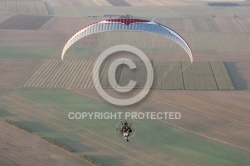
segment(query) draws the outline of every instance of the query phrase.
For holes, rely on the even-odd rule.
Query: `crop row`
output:
[[[170,62],[162,61],[153,61],[154,77],[152,89],[157,89],[180,90],[182,89],[191,90],[234,90],[234,86],[225,66],[222,62],[195,62],[191,65],[187,62],[174,61]],[[87,60],[59,61],[60,60],[46,60],[40,67],[30,78],[24,85],[24,87],[35,87],[58,88],[77,88],[84,89],[95,88],[92,79],[92,71],[95,61]],[[137,81],[136,88],[143,88],[147,79],[146,74],[147,76],[146,68],[142,62],[136,62],[137,69],[131,70],[125,65],[120,65],[116,71],[116,79],[120,86],[126,86],[131,79]],[[105,88],[111,88],[108,79],[108,72],[110,67],[111,61],[106,61],[101,65],[101,69],[99,74],[101,85]]]

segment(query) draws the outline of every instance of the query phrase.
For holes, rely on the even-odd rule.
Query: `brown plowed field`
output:
[[[15,60],[1,60],[0,63],[0,88],[3,89],[10,88],[14,88],[19,87],[26,82],[28,78],[32,75],[34,71],[36,71],[43,62],[44,61],[38,60],[17,60],[13,59]]]
[[[93,165],[78,157],[47,142],[43,140],[37,136],[31,134],[7,123],[0,120],[0,127],[1,131],[0,140],[1,145],[0,152],[0,165],[37,165],[39,162],[39,165],[46,165],[50,166],[57,165],[79,165],[77,166],[84,165],[88,166]]]
[[[37,30],[42,27],[45,23],[49,21],[52,17],[46,16],[41,16],[23,15],[16,15],[0,23],[0,29],[17,30]]]
[[[44,1],[40,0],[1,0],[0,3],[0,11],[4,13],[12,13],[25,14],[42,15],[48,15],[48,13],[44,4]]]

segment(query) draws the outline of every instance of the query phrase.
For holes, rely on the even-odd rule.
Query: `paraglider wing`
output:
[[[140,31],[158,34],[170,39],[176,43],[183,48],[188,55],[192,64],[193,60],[193,57],[192,52],[186,41],[178,34],[176,32],[165,26],[152,21],[137,19],[129,19],[123,18],[125,19],[110,19],[98,22],[90,25],[84,28],[71,37],[67,42],[64,47],[62,51],[61,58],[62,61],[66,52],[74,43],[83,38],[90,35],[97,33],[105,32],[110,31]]]

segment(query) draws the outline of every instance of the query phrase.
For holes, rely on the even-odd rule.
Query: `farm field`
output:
[[[115,6],[106,6],[98,7],[100,6],[76,7],[72,7],[68,6],[70,7],[53,7],[55,15],[58,16],[62,16],[67,17],[71,16],[75,18],[79,18],[85,16],[92,16],[92,15],[101,17],[105,14],[115,15],[126,14],[128,13],[135,16],[142,18],[155,18],[153,17],[162,18],[182,18],[197,17],[197,13],[200,13],[199,17],[202,17],[211,18],[212,15],[216,14],[217,17],[230,17],[230,18],[234,16],[234,13],[238,14],[243,17],[248,17],[250,16],[249,11],[248,13],[249,8],[244,6],[239,8],[231,8],[233,7],[222,8],[224,9],[213,7],[214,8],[208,7],[193,6],[192,8],[188,8],[185,6],[170,6],[164,7],[160,6],[146,6],[142,8],[143,7],[135,6],[132,7],[128,6],[117,7]],[[203,12],[205,10],[208,12]],[[234,11],[232,14],[232,10]],[[155,12],[150,12],[153,11]]]
[[[77,6],[81,7],[86,6],[181,6],[186,5],[188,4],[184,2],[186,1],[179,1],[173,2],[170,0],[157,0],[153,2],[149,0],[138,0],[134,1],[128,0],[73,0],[69,2],[70,1],[64,0],[52,0],[48,2],[50,3],[52,7],[73,7]],[[196,1],[196,3],[198,2],[200,1]],[[194,3],[193,3],[191,4],[196,4]]]
[[[244,3],[240,3],[240,7],[228,6],[229,7],[213,6],[209,6],[207,2],[201,1],[176,1],[174,2],[170,0],[157,0],[153,2],[149,0],[140,1],[138,0],[134,1],[128,0],[73,0],[70,1],[66,0],[21,0],[23,1],[15,0],[2,0],[0,3],[1,14],[10,13],[21,14],[44,15],[53,15],[60,16],[79,17],[92,15],[97,16],[101,16],[104,14],[111,14],[116,15],[125,14],[129,13],[138,17],[142,17],[149,16],[147,17],[170,18],[183,18],[192,17],[196,16],[196,13],[200,13],[200,17],[210,17],[213,15],[220,17],[226,17],[233,16],[232,10],[237,14],[244,17],[249,17],[248,6],[250,4]],[[152,12],[149,11],[156,11]]]
[[[249,100],[249,91],[245,92],[232,93],[230,92],[220,92],[210,91],[208,92],[202,91],[153,91],[148,98],[149,101],[145,101],[145,107],[148,109],[155,109],[159,111],[165,110],[168,111],[180,111],[183,117],[181,121],[164,121],[168,124],[175,125],[184,129],[184,128],[193,132],[200,135],[205,136],[223,143],[229,144],[233,146],[240,147],[244,149],[249,149],[249,145],[248,142],[249,138],[248,134],[249,130],[248,131],[249,118],[247,118],[249,113],[249,103],[246,101]]]
[[[0,165],[104,165],[161,166],[165,165],[172,166],[250,166],[250,161],[250,115],[250,1],[239,1],[229,2],[225,0],[219,1],[181,0],[29,0],[0,0],[0,158]],[[152,88],[147,97],[138,103],[127,107],[116,107],[106,102],[98,94],[93,85],[92,78],[92,68],[96,59],[104,50],[118,44],[126,44],[134,46],[142,50],[148,57],[152,63],[154,70],[154,80]],[[194,58],[194,63],[190,65],[190,59],[179,45],[168,39],[150,33],[140,32],[109,32],[96,34],[88,36],[74,44],[66,53],[63,61],[61,61],[61,52],[68,39],[78,31],[91,24],[112,17],[127,16],[150,20],[154,18],[156,22],[165,25],[185,38],[192,50]],[[125,52],[119,52],[108,58],[101,67],[100,80],[106,92],[122,99],[128,98],[140,91],[146,79],[144,65],[132,54]],[[68,117],[69,113],[84,112],[109,112],[114,113],[118,111],[123,112],[181,112],[180,120],[164,119],[135,119],[133,125],[136,129],[135,135],[130,137],[130,141],[126,142],[120,133],[115,131],[119,118],[110,120],[79,119],[72,119]],[[126,57],[132,59],[137,65],[137,70],[131,70],[125,65],[119,66],[116,72],[116,80],[121,85],[126,85],[130,79],[137,80],[136,89],[122,96],[111,88],[107,78],[110,65],[114,59]]]
[[[173,90],[178,90],[182,89],[191,90],[235,90],[231,79],[223,63],[219,62],[195,62],[188,68],[182,72],[183,68],[182,67],[183,62],[161,62],[153,62],[153,66],[155,73],[155,78],[154,86],[151,88],[162,90],[166,89]],[[50,60],[46,60],[34,73],[23,86],[26,87],[61,88],[80,89],[87,89],[94,88],[94,85],[92,81],[92,69],[96,61],[90,60],[81,60],[83,61],[75,60],[70,61]],[[127,81],[129,81],[131,73],[126,68],[122,68],[122,70],[117,72],[118,84],[125,86]],[[107,61],[102,68],[102,73],[100,74],[100,78],[106,78],[106,80],[102,80],[104,87],[109,88],[106,84],[108,82],[107,77],[107,72],[109,68],[112,61]],[[138,67],[140,75],[135,76],[138,83],[136,88],[142,88],[146,80],[144,79],[146,71]],[[166,71],[164,73],[161,71]]]
[[[1,51],[0,58],[1,59],[24,59],[22,60],[29,59],[33,60],[52,59],[60,59],[60,54],[62,47],[62,46],[53,45],[51,46],[38,46],[34,45],[32,46],[0,46]],[[89,56],[89,52],[90,52],[92,47],[90,46],[78,46],[76,45],[71,48],[68,53],[72,55],[71,59],[85,59]]]
[[[19,87],[23,85],[26,81],[33,73],[33,71],[38,69],[43,62],[38,60],[10,60],[5,59],[0,61],[0,78],[1,76],[0,83],[0,87],[6,89]]]
[[[194,55],[199,55],[196,57],[198,61],[244,61],[250,61],[248,54],[250,46],[248,41],[250,40],[249,30],[250,22],[248,18],[209,18],[201,19],[203,18],[181,19],[169,19],[157,19],[160,23],[164,24],[180,33],[189,43],[193,50]],[[0,35],[1,38],[0,43],[1,46],[52,46],[59,47],[66,43],[66,42],[72,35],[85,26],[97,21],[101,19],[93,19],[89,18],[79,19],[75,18],[73,19],[67,18],[53,17],[42,26],[41,25],[38,31],[30,30],[20,27],[19,21],[11,26],[18,28],[12,31],[2,29]],[[118,42],[122,43],[123,42],[127,43],[132,42],[134,33],[105,33],[97,35],[90,36],[75,44],[85,47],[94,46],[95,49],[90,51],[90,57],[94,59],[101,53],[101,51]],[[184,57],[185,53],[175,44],[169,40],[162,38],[156,38],[156,36],[150,35],[145,35],[145,38],[151,38],[162,40],[164,44],[153,44],[155,42],[137,42],[144,34],[140,34],[135,42],[138,47],[142,49],[152,57],[158,60],[164,59],[166,55],[176,56],[176,55]],[[0,27],[10,20],[21,16],[14,16],[0,23]],[[146,44],[151,44],[156,48],[154,50],[146,48]],[[57,56],[51,56],[55,59],[60,57],[61,49],[56,52]],[[157,47],[160,51],[162,47],[164,47],[164,51],[155,52]],[[24,15],[22,19],[26,20],[30,17]],[[39,25],[39,21],[36,21],[31,23]],[[45,47],[40,47],[46,51]],[[39,50],[37,54],[41,52]]]
[[[52,145],[36,136],[29,133],[7,123],[0,120],[0,127],[1,131],[0,140],[1,144],[0,155],[1,160],[0,161],[0,165],[36,165],[39,161],[39,164],[48,165],[58,165],[56,164],[62,165],[66,164],[73,165],[79,165],[79,166],[83,164],[87,166],[92,165],[86,162],[82,159],[58,148],[58,147]],[[1,111],[1,120],[3,115]]]
[[[119,164],[124,165],[164,165],[169,164],[173,165],[194,164],[201,165],[199,164],[228,165],[235,165],[235,163],[240,163],[243,165],[249,163],[249,151],[210,139],[156,120],[139,120],[137,125],[138,131],[130,144],[125,143],[114,130],[110,130],[117,122],[117,120],[97,120],[93,121],[88,119],[82,120],[68,120],[68,112],[85,111],[116,111],[111,106],[100,101],[68,91],[63,90],[29,89],[20,89],[20,90],[0,96],[0,105],[10,114],[3,118],[13,120],[40,135],[52,138],[74,149],[78,153],[87,155],[99,162],[109,165],[115,165]],[[149,109],[146,103],[139,111],[145,111]],[[149,132],[158,137],[146,137]],[[247,121],[241,119],[242,123]],[[229,116],[232,114],[228,114],[224,116]],[[105,126],[100,124],[105,123]],[[16,102],[12,102],[14,99]]]
[[[0,58],[6,58],[10,53],[10,58],[13,57],[20,58],[24,57],[29,58],[33,58],[42,57],[47,58],[60,59],[61,50],[63,46],[61,46],[67,42],[67,36],[70,37],[72,33],[60,31],[56,32],[50,31],[41,31],[37,32],[33,31],[29,31],[21,32],[17,31],[11,32],[7,31],[1,31],[5,33],[0,33],[3,40],[0,41],[1,49],[3,49],[3,54],[0,54]],[[196,57],[198,61],[239,61],[250,62],[250,59],[248,55],[249,48],[248,43],[244,44],[244,50],[242,45],[238,48],[232,49],[235,41],[231,38],[228,39],[233,42],[226,42],[227,39],[221,39],[225,36],[218,37],[219,41],[223,44],[217,48],[213,47],[215,40],[213,39],[207,41],[208,45],[207,48],[205,44],[201,45],[196,43],[201,43],[203,35],[200,35],[195,38],[190,35],[186,39],[190,39],[190,45],[193,45],[194,47],[193,51],[195,55],[200,55]],[[89,53],[87,57],[89,57],[94,60],[101,52],[101,50],[104,50],[110,46],[112,46],[112,42],[106,44],[102,46],[98,46],[100,42],[107,42],[103,39],[96,40],[98,36],[93,37],[89,37],[90,40],[83,40],[76,44],[81,46],[86,49],[91,48]],[[185,53],[178,47],[172,43],[172,44],[155,54],[152,54],[153,50],[149,50],[145,49],[145,53],[147,53],[153,58],[157,60],[162,60],[166,59],[168,55],[172,57],[174,56],[181,57],[186,57]],[[75,49],[70,53],[66,53],[67,60],[74,59],[76,55],[78,57],[82,57],[82,53],[79,49]],[[248,41],[248,35],[241,39],[246,39],[243,41]],[[26,55],[21,56],[23,51],[27,52]],[[44,55],[38,55],[42,53],[40,50],[45,51]],[[17,40],[13,35],[20,36]],[[21,51],[20,55],[17,54],[19,49]],[[30,37],[35,34],[37,38]],[[171,41],[166,41],[165,46]],[[75,53],[75,56],[69,56],[67,56]],[[118,39],[113,41],[113,45]],[[138,47],[145,48],[143,45],[141,46]],[[226,45],[230,44],[232,47]],[[92,49],[94,45],[95,50]],[[39,56],[32,56],[31,54]],[[11,49],[11,52],[7,51]],[[84,59],[83,57],[78,59]],[[5,54],[5,49],[6,51],[7,54]]]
[[[53,17],[45,16],[41,16],[23,15],[15,15],[4,21],[0,23],[0,29],[17,30],[37,30],[41,27]],[[36,21],[36,25],[35,23]]]
[[[46,7],[44,3],[44,1],[40,0],[5,0],[1,0],[0,3],[0,13],[14,13],[25,14],[42,15],[48,15],[48,13]]]
[[[105,14],[117,15],[126,14],[130,14],[135,15],[138,17],[145,17],[172,18],[180,18],[197,17],[197,13],[199,13],[199,17],[210,17],[214,15],[218,17],[231,17],[235,14],[245,17],[249,17],[248,7],[249,3],[239,2],[239,6],[209,6],[208,1],[202,1],[198,0],[194,1],[187,1],[179,0],[175,1],[167,0],[158,0],[154,1],[146,0],[138,0],[134,1],[130,0],[73,0],[69,1],[65,0],[51,0],[49,1],[45,1],[46,6],[49,11],[48,13],[52,15],[63,16],[79,17],[86,16],[97,16],[101,17]]]
[[[243,90],[250,89],[250,64],[247,62],[228,62],[224,64],[226,65],[226,67],[234,85],[237,90]]]

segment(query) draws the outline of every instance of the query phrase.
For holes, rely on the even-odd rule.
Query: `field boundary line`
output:
[[[214,138],[198,132],[194,131],[191,130],[177,125],[173,124],[169,122],[167,122],[163,120],[158,120],[162,122],[178,128],[189,132],[192,133],[193,133],[199,136],[212,140],[225,144],[229,145],[236,148],[245,150],[250,151],[250,149],[246,148],[242,146],[227,142],[228,141],[219,140],[221,139]],[[164,102],[156,99],[153,100],[156,100],[161,103],[165,103]],[[184,108],[181,106],[180,106],[180,107]],[[171,102],[170,104],[172,104]]]

